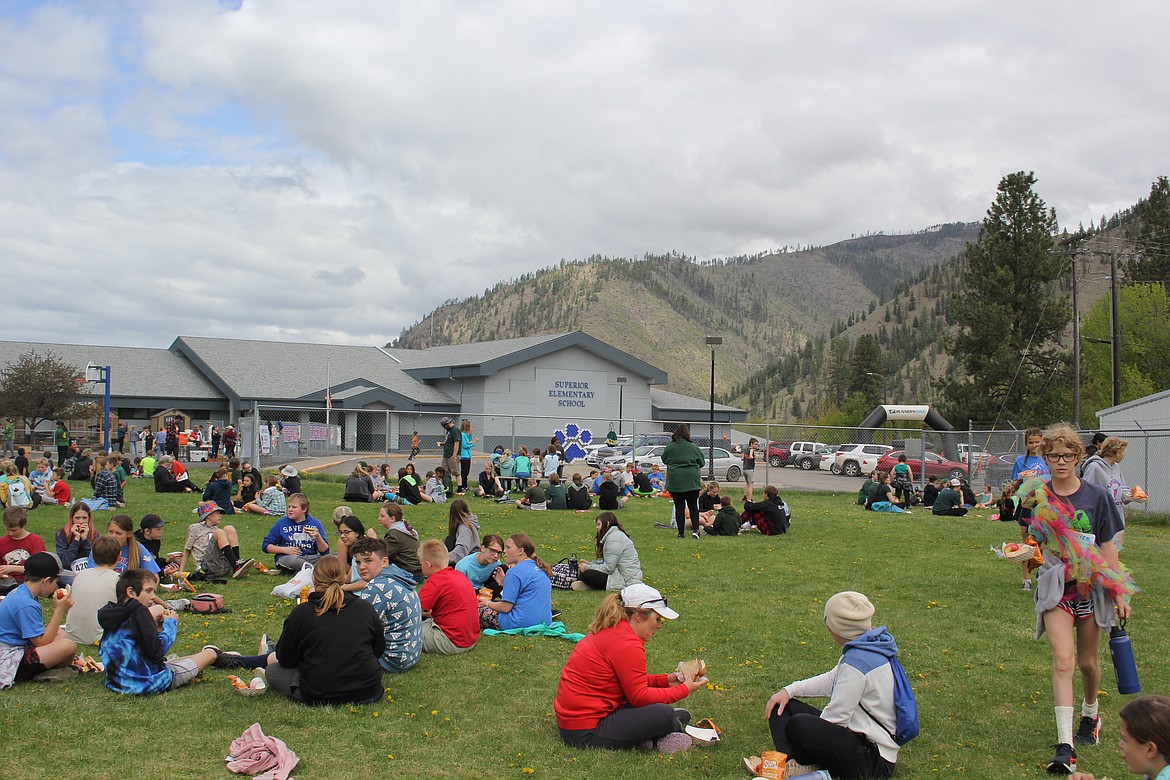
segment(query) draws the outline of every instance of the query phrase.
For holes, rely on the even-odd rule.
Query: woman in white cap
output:
[[[706,685],[707,677],[686,681],[677,673],[651,675],[647,672],[644,646],[665,620],[679,617],[658,590],[640,583],[628,586],[602,600],[587,636],[575,646],[562,670],[554,705],[562,740],[572,746],[616,749],[638,747],[655,748],[663,752],[676,752],[690,747],[691,739],[683,730],[690,719],[690,712],[670,706]]]
[[[825,603],[824,614],[826,626],[835,643],[843,647],[841,659],[834,668],[822,674],[788,684],[769,699],[765,709],[776,749],[788,755],[788,765],[796,771],[812,765],[828,771],[834,778],[885,778],[893,775],[900,747],[893,735],[897,726],[893,669],[889,661],[898,654],[894,639],[884,627],[873,628],[874,606],[865,595],[851,590],[835,594]],[[798,697],[829,697],[829,702],[822,712]]]

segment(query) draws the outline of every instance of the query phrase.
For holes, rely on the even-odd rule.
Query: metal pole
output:
[[[1112,405],[1116,406],[1121,403],[1120,382],[1120,351],[1119,290],[1117,271],[1117,257],[1114,251],[1110,256],[1111,296],[1111,344],[1112,366]]]
[[[258,402],[253,401],[253,418],[252,433],[253,445],[252,449],[254,465],[257,470],[261,469],[261,456],[260,443],[259,420],[259,413]]]
[[[1073,359],[1074,369],[1072,402],[1073,408],[1073,422],[1079,430],[1080,425],[1081,383],[1081,353],[1078,297],[1077,257],[1075,252],[1072,256],[1072,298],[1073,320]]]
[[[386,418],[384,446],[384,462],[388,461],[389,449],[391,430],[391,414],[390,410],[386,410]]]
[[[708,464],[708,479],[714,479],[713,462],[714,419],[714,394],[715,372],[715,349],[712,345],[711,354],[710,395],[709,443]]]
[[[104,366],[104,405],[103,452],[109,453],[110,449],[110,392],[111,366]]]

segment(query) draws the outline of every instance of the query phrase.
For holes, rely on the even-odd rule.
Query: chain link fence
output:
[[[475,459],[485,457],[498,447],[514,454],[523,449],[545,452],[555,437],[570,463],[583,468],[599,467],[604,456],[630,455],[636,445],[657,446],[683,421],[581,419],[572,421],[540,416],[424,413],[387,410],[306,409],[302,407],[258,406],[240,420],[241,455],[270,467],[301,460],[332,457],[387,462],[413,457],[439,461],[445,432],[439,421],[449,415],[459,427],[470,424]],[[883,454],[905,452],[920,487],[928,476],[967,478],[977,493],[987,485],[997,493],[1010,478],[1015,461],[1025,450],[1025,429],[936,431],[892,424],[878,428],[836,427],[767,423],[714,424],[690,421],[692,439],[705,451],[722,448],[738,460],[753,437],[758,441],[756,472],[759,485],[780,478],[770,472],[781,469],[821,470],[845,477],[863,477],[875,469]],[[1170,498],[1148,488],[1170,459],[1170,431],[1109,431],[1130,441],[1123,469],[1129,484],[1140,484],[1152,495],[1148,504],[1131,504],[1133,510],[1170,511]],[[618,447],[603,447],[611,434],[620,442]]]

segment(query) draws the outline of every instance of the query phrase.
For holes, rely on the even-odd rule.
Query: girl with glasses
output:
[[[1132,579],[1120,566],[1116,538],[1123,526],[1112,498],[1102,487],[1079,479],[1076,467],[1085,450],[1079,434],[1069,426],[1058,425],[1044,433],[1040,449],[1052,477],[1046,482],[1036,478],[1028,479],[1020,489],[1025,504],[1033,509],[1028,529],[1030,540],[1042,548],[1044,561],[1037,573],[1035,607],[1037,616],[1036,639],[1046,632],[1052,654],[1054,705],[1057,735],[1056,755],[1048,765],[1050,773],[1069,774],[1075,769],[1077,758],[1074,743],[1097,744],[1100,725],[1097,696],[1101,681],[1099,654],[1101,632],[1130,614],[1129,596],[1135,591]],[[1074,735],[1074,670],[1080,669],[1084,695]]]

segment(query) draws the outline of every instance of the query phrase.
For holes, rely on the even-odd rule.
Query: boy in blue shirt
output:
[[[64,589],[54,594],[60,569],[55,557],[42,551],[31,556],[24,562],[24,581],[0,603],[0,689],[10,687],[14,682],[35,678],[50,670],[61,669],[63,673],[72,676],[69,666],[74,658],[76,646],[60,630],[60,626],[73,603]],[[39,599],[53,597],[53,613],[47,626],[43,622],[43,613]]]
[[[309,514],[310,503],[308,497],[302,493],[295,493],[289,496],[287,504],[287,515],[276,522],[262,541],[262,552],[275,555],[275,565],[279,568],[294,572],[299,571],[304,563],[315,563],[321,556],[329,553],[330,549],[323,525]]]
[[[98,622],[104,632],[100,644],[100,657],[106,668],[106,687],[118,693],[133,694],[154,694],[177,688],[195,679],[205,668],[220,663],[221,653],[214,645],[208,645],[194,655],[167,661],[167,655],[177,636],[177,613],[154,602],[159,577],[146,569],[128,569],[120,575],[116,588],[119,600],[98,610]]]

